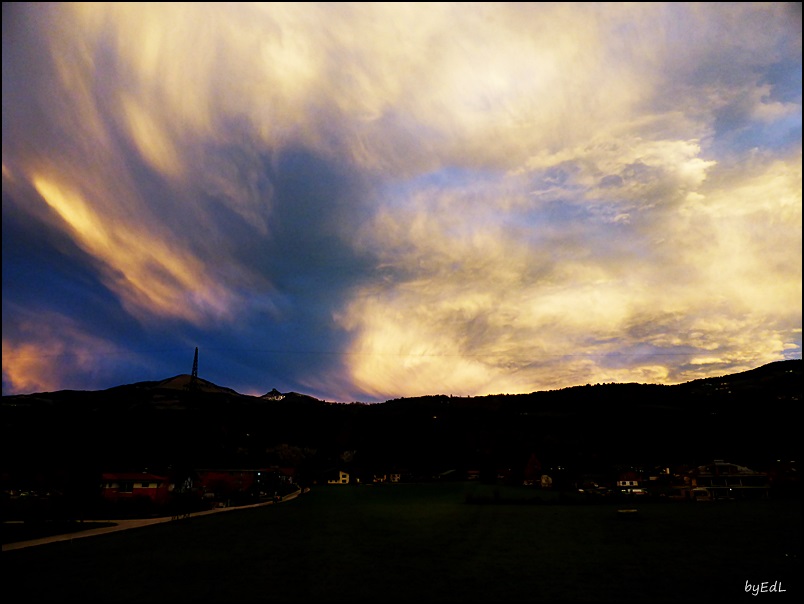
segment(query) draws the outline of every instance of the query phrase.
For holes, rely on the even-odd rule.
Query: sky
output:
[[[2,394],[97,389],[191,373],[196,346],[199,377],[250,395],[296,391],[334,402],[376,402],[410,396],[513,394],[608,382],[672,384],[747,370],[778,360],[801,358],[802,288],[802,64],[801,3],[2,3]]]

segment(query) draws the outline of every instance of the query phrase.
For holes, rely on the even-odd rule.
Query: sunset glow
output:
[[[601,382],[678,383],[801,356],[802,243],[801,18],[800,3],[369,3],[3,3],[3,393],[102,388],[189,373],[195,346],[200,349],[200,376],[243,393],[298,391],[334,401],[378,401],[411,395],[517,393]]]

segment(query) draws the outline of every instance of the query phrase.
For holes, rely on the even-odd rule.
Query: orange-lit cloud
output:
[[[82,389],[86,374],[102,374],[107,363],[100,359],[99,350],[107,359],[122,358],[131,363],[132,355],[111,341],[101,339],[86,333],[79,324],[68,317],[55,313],[41,314],[19,309],[14,338],[4,336],[2,342],[3,368],[3,385],[11,392],[38,392],[65,389]]]
[[[104,221],[78,193],[67,191],[47,179],[34,176],[33,185],[48,205],[60,215],[73,231],[77,243],[96,258],[108,264],[112,275],[109,285],[117,291],[133,313],[140,314],[143,308],[153,314],[176,317],[197,321],[210,317],[224,316],[232,310],[231,295],[208,275],[199,261],[178,249],[171,249],[169,242],[138,228],[135,224]]]

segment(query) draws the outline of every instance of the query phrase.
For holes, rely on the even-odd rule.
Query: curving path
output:
[[[157,518],[135,519],[107,520],[98,521],[87,520],[87,522],[114,522],[116,526],[112,526],[69,533],[60,534],[31,540],[12,543],[2,545],[2,551],[9,551],[61,541],[71,541],[75,539],[99,535],[173,521],[171,516]],[[192,513],[188,517],[193,517],[265,506],[287,501],[297,498],[302,492],[300,488],[296,492],[283,496],[279,502],[269,501],[249,505],[218,508]],[[304,492],[308,492],[310,488],[305,488]]]

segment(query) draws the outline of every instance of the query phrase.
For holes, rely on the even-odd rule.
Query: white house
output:
[[[327,484],[349,484],[350,478],[350,474],[342,470],[338,472],[337,478],[334,477],[327,480]]]

